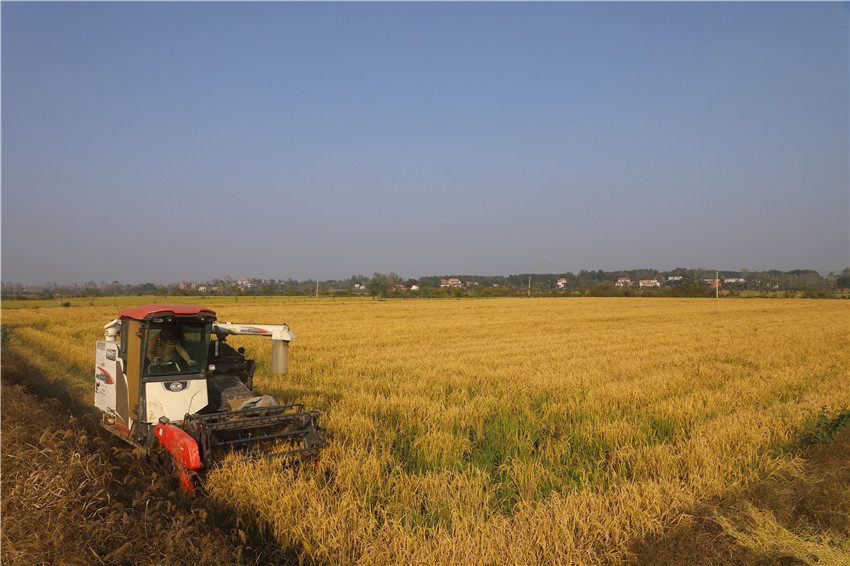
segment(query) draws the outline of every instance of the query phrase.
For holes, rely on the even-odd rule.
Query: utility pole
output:
[[[316,297],[318,300],[319,296],[319,281],[317,278],[316,287]]]
[[[719,299],[719,291],[720,283],[719,276],[719,272],[716,272],[715,286],[716,292],[716,298]]]

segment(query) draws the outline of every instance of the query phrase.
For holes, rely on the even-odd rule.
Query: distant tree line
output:
[[[25,286],[19,283],[2,283],[2,297],[6,299],[117,296],[133,295],[174,296],[272,296],[345,296],[366,295],[378,298],[420,297],[573,296],[714,296],[715,290],[709,283],[718,273],[723,294],[767,294],[784,296],[825,297],[850,290],[850,268],[826,274],[811,270],[730,271],[679,268],[669,271],[642,269],[611,271],[580,271],[576,273],[526,273],[503,276],[489,276],[456,274],[406,279],[394,273],[375,273],[370,277],[354,274],[350,278],[328,280],[262,279],[234,280],[228,277],[187,286],[177,283],[158,285],[149,282],[137,284],[109,283],[92,281],[69,284],[49,283],[43,286]],[[640,280],[658,280],[658,287],[642,288],[637,285]],[[628,279],[636,284],[629,286],[616,286],[618,279]],[[452,278],[456,286],[445,285]]]

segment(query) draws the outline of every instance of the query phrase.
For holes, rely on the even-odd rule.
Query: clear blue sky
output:
[[[624,268],[793,269],[840,270],[850,265],[850,135],[848,131],[848,3],[486,3],[30,3],[2,2],[2,281],[27,283],[105,281],[164,283],[220,277],[333,278],[393,271],[404,277],[460,273],[494,275],[541,271],[554,272]]]

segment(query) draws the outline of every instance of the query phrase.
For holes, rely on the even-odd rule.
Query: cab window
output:
[[[203,372],[205,367],[210,333],[210,324],[164,324],[151,324],[148,331],[144,357],[145,361],[144,375],[149,376],[193,374]]]

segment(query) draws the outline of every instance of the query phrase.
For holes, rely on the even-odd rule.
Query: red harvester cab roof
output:
[[[123,310],[119,312],[119,318],[127,317],[136,320],[145,320],[146,317],[157,314],[163,314],[167,316],[189,316],[204,313],[215,315],[215,312],[210,309],[196,305],[182,304],[149,304]]]

